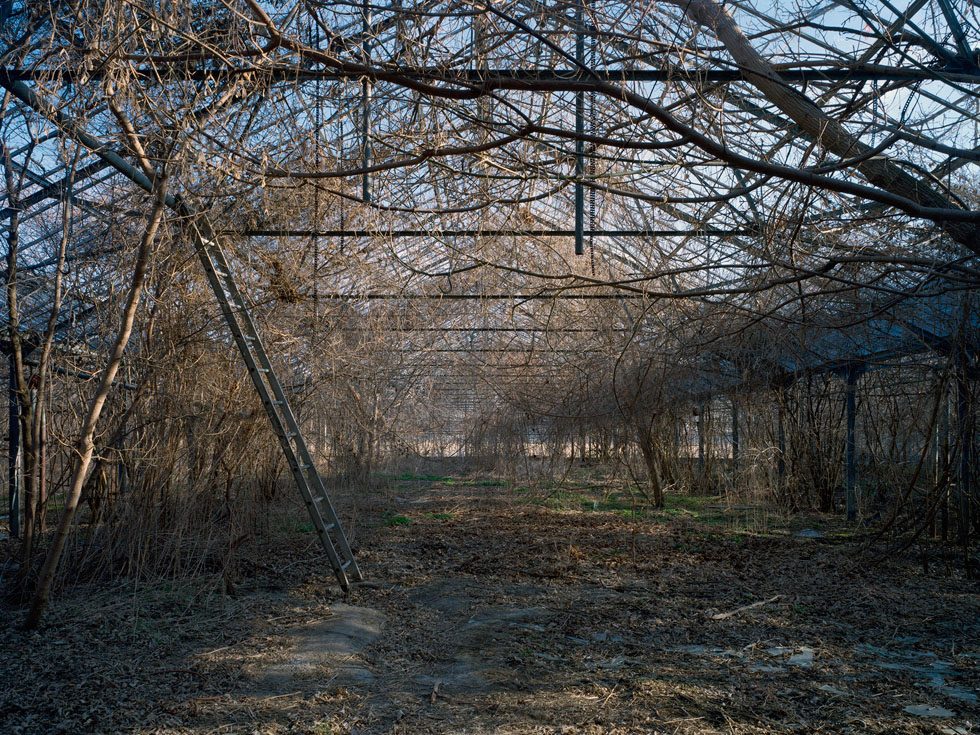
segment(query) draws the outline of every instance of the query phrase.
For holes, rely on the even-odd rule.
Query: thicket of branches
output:
[[[400,462],[448,454],[513,476],[563,472],[570,460],[604,462],[630,475],[642,499],[659,506],[669,492],[709,492],[800,509],[839,510],[847,440],[847,375],[857,376],[859,510],[910,537],[957,534],[968,551],[978,518],[974,440],[977,359],[978,199],[976,8],[916,1],[873,14],[862,2],[770,4],[689,0],[662,3],[434,2],[400,4],[188,0],[89,2],[15,2],[0,9],[7,353],[21,439],[25,515],[16,587],[27,591],[57,567],[80,575],[217,573],[233,584],[235,551],[266,526],[282,491],[284,463],[192,250],[190,228],[205,221],[220,237],[318,457],[334,486],[362,487]],[[70,553],[41,554],[37,538],[59,516]]]

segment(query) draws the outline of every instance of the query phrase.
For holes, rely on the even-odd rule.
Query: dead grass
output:
[[[822,523],[822,539],[795,538],[789,519],[739,520],[707,501],[679,501],[662,513],[626,513],[604,489],[568,489],[572,502],[547,502],[552,490],[521,492],[485,479],[393,477],[390,491],[358,503],[359,560],[373,586],[356,589],[347,602],[381,611],[387,621],[382,636],[360,655],[374,680],[357,686],[338,686],[328,673],[285,680],[278,692],[263,691],[257,682],[295,646],[301,629],[329,615],[331,603],[340,600],[310,535],[297,524],[286,537],[256,550],[243,563],[237,598],[202,591],[199,584],[79,589],[57,603],[46,629],[29,635],[7,627],[0,640],[0,733],[259,733],[943,733],[972,732],[980,720],[980,707],[970,697],[980,684],[980,597],[956,569],[933,568],[928,578],[909,560],[872,565],[859,545],[825,519],[807,518],[807,527]],[[955,714],[945,718],[912,716],[906,706],[938,706]],[[714,614],[775,597],[774,601],[717,621]],[[593,510],[589,492],[601,500]]]

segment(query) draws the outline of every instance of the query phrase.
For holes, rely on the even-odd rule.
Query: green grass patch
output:
[[[570,510],[582,508],[587,504],[591,506],[593,499],[583,493],[570,490],[559,489],[550,493],[545,497],[535,501],[536,504],[555,510]]]
[[[409,526],[412,522],[410,518],[404,515],[396,514],[389,514],[385,516],[383,523],[385,527],[390,527]]]
[[[642,496],[628,490],[604,493],[601,499],[594,500],[592,504],[592,510],[608,512],[626,513],[633,515],[640,513],[645,513],[648,509],[646,501]]]
[[[546,497],[534,502],[554,510],[614,513],[626,517],[635,517],[644,515],[650,510],[643,498],[628,491],[610,491],[605,487],[587,486],[582,488],[559,489],[552,492]]]
[[[459,481],[458,485],[480,487],[503,487],[507,485],[507,481],[500,479],[485,478],[483,479],[476,479]]]
[[[720,508],[710,507],[719,503],[719,498],[712,496],[705,496],[678,494],[667,494],[664,499],[664,508],[659,511],[660,515],[668,519],[679,518],[687,518],[708,526],[728,526],[732,520]]]
[[[707,496],[699,496],[679,494],[665,494],[665,510],[686,510],[693,513],[706,512],[707,506],[718,502],[718,498]]]
[[[450,484],[453,482],[453,477],[430,474],[416,474],[407,472],[396,476],[396,480],[404,482],[440,482]]]
[[[623,518],[633,520],[647,518],[655,514],[655,510],[643,505],[638,505],[633,508],[628,508],[612,509],[608,511]]]
[[[693,495],[669,493],[664,497],[664,508],[654,508],[640,487],[630,484],[614,486],[582,482],[555,488],[536,498],[532,497],[529,502],[552,510],[607,513],[634,520],[638,519],[659,520],[663,522],[680,521],[691,521],[705,527],[707,532],[716,533],[758,531],[772,522],[768,511],[757,509],[725,508],[723,497],[708,495]],[[526,486],[518,486],[513,489],[516,494],[533,492]],[[759,513],[766,516],[760,520]]]

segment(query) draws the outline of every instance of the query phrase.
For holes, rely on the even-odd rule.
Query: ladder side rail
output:
[[[310,456],[294,416],[284,411],[286,422],[272,399],[275,395],[280,402],[280,408],[288,408],[288,403],[262,344],[256,329],[224,257],[213,257],[221,251],[215,242],[206,238],[195,228],[195,244],[209,282],[217,297],[224,315],[281,446],[327,555],[342,588],[346,590],[350,587],[345,569],[353,567],[360,581],[361,576],[338,518]],[[342,559],[328,530],[328,525],[334,531],[342,553],[347,558]],[[215,262],[227,274],[224,278],[217,270]],[[316,478],[311,488],[310,477]],[[317,501],[324,503],[325,508],[321,508]],[[252,337],[251,343],[245,336]]]
[[[316,474],[315,486],[323,501],[329,514],[334,520],[337,529],[341,531],[340,533],[336,534],[336,543],[340,548],[341,554],[349,560],[349,574],[357,581],[363,581],[363,575],[352,551],[345,533],[343,533],[339,520],[322,479],[319,474]]]
[[[244,296],[240,290],[232,274],[230,266],[218,241],[205,239],[208,246],[214,254],[216,265],[222,268],[227,275],[226,282],[231,296],[235,301],[240,311],[240,320],[248,330],[247,337],[254,341],[254,351],[258,357],[260,366],[266,370],[264,376],[276,400],[281,402],[277,405],[281,412],[286,426],[298,437],[302,436],[298,422],[286,395],[269,359],[263,343],[246,304]]]
[[[322,479],[316,468],[300,427],[286,395],[273,369],[251,316],[245,307],[244,298],[234,279],[231,275],[231,270],[223,251],[217,242],[209,240],[209,245],[216,256],[217,263],[229,276],[227,281],[235,300],[241,303],[241,320],[247,324],[255,345],[255,351],[263,362],[263,366],[269,371],[264,374],[278,402],[279,407],[285,419],[285,424],[294,434],[293,439],[301,459],[308,465],[310,478],[314,487],[317,489],[330,513],[330,520],[336,522],[337,517]],[[343,546],[347,545],[346,538]]]
[[[330,511],[330,520],[336,523],[336,515],[327,495],[326,489],[316,468],[295,414],[270,361],[253,319],[248,311],[242,294],[231,274],[230,267],[220,246],[215,241],[209,241],[208,246],[215,255],[216,262],[228,275],[226,282],[233,299],[237,302],[241,321],[247,327],[253,350],[259,359],[258,365],[263,369],[258,371],[268,384],[268,388],[276,399],[272,405],[282,414],[277,417],[288,431],[284,431],[285,436],[295,444],[294,451],[301,463],[301,468],[308,473],[308,478],[313,486],[319,490]],[[220,279],[220,274],[214,274]]]

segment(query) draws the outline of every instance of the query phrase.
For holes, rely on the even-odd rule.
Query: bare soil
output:
[[[56,601],[45,629],[28,634],[13,627],[21,611],[8,608],[0,645],[0,733],[734,733],[980,733],[980,591],[953,566],[933,562],[927,575],[917,557],[881,562],[886,550],[833,527],[826,519],[807,519],[816,532],[768,521],[732,524],[705,503],[640,516],[609,504],[601,491],[594,498],[516,492],[491,481],[402,478],[387,492],[359,502],[356,543],[367,584],[342,597],[310,533],[297,532],[248,552],[233,598],[201,584],[129,583],[110,588],[76,588]]]

